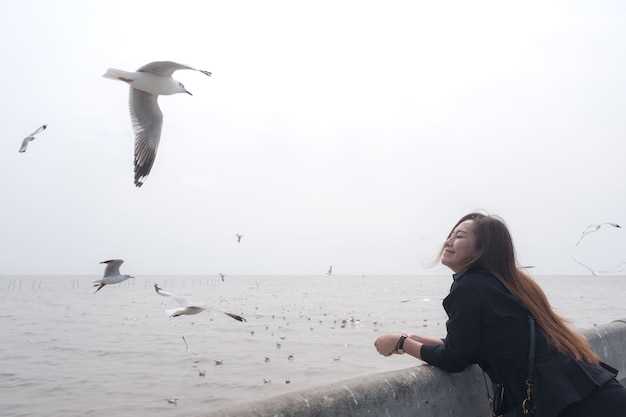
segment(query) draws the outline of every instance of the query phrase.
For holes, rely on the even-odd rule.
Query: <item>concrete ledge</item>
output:
[[[626,318],[620,320],[616,320],[606,325],[587,329],[582,332],[589,341],[594,351],[601,357],[603,361],[619,370],[618,379],[623,382],[626,381]]]
[[[476,365],[461,373],[449,374],[431,366],[423,365],[403,370],[374,374],[347,380],[325,386],[289,393],[258,401],[240,404],[204,415],[208,417],[386,417],[441,417],[445,416],[486,417],[490,415],[487,402],[483,374]],[[588,338],[595,352],[601,356],[602,360],[619,370],[622,381],[626,373],[626,320],[617,320],[608,324],[583,331],[584,335]]]

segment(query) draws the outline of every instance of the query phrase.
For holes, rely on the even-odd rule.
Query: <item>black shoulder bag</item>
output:
[[[504,413],[504,384],[495,384],[493,390],[493,398],[489,398],[492,408],[492,417],[531,417],[535,416],[534,368],[535,362],[535,323],[533,318],[529,315],[529,342],[528,365],[528,370],[526,382],[526,394],[524,399],[521,404],[517,405],[510,411]]]

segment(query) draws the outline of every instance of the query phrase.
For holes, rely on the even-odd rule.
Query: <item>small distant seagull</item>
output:
[[[222,282],[224,282],[225,275],[223,273],[219,273],[219,276]]]
[[[184,336],[182,336],[182,340],[184,341],[186,348],[187,353],[189,351],[189,347],[187,342]]]
[[[527,266],[520,266],[521,269],[532,269],[536,267],[533,265],[529,265]]]
[[[170,404],[177,405],[178,399],[179,398],[169,398],[171,399],[166,399],[166,401]]]
[[[21,146],[19,149],[19,152],[22,153],[26,152],[29,142],[33,141],[35,139],[35,135],[39,134],[47,128],[47,125],[43,124],[45,125],[40,126],[39,128],[23,139]]]
[[[130,87],[130,106],[131,119],[135,135],[135,154],[134,158],[135,186],[140,187],[143,183],[143,178],[149,175],[155,159],[161,135],[163,116],[157,101],[159,95],[170,95],[178,93],[185,93],[192,95],[182,84],[171,77],[176,70],[191,70],[200,72],[210,77],[211,73],[207,71],[197,69],[171,61],[158,61],[149,63],[141,67],[135,72],[129,72],[116,69],[108,69],[103,77],[128,83]]]
[[[235,235],[237,239],[237,242],[240,243],[242,238],[243,238],[243,235],[238,233],[235,234]]]
[[[171,317],[177,317],[183,315],[192,315],[200,313],[206,310],[214,310],[222,313],[240,322],[244,322],[247,320],[241,316],[223,311],[199,305],[193,305],[186,299],[169,292],[165,291],[156,284],[154,284],[155,292],[158,294],[165,297],[170,297],[176,301],[181,307],[179,308],[166,310],[166,313]]]
[[[124,275],[120,274],[119,270],[120,266],[125,262],[121,259],[113,259],[109,260],[100,262],[102,264],[106,264],[104,275],[102,279],[94,281],[94,287],[98,287],[95,292],[96,293],[106,285],[116,284],[124,281],[130,278],[134,278],[134,276],[128,275]]]
[[[215,365],[218,366],[222,365],[223,364],[223,360],[214,360]]]
[[[333,272],[333,266],[331,265],[328,270],[327,273],[328,276],[331,276]]]
[[[585,237],[590,234],[596,232],[601,228],[604,226],[610,226],[616,228],[621,228],[620,224],[609,222],[603,222],[605,223],[596,224],[592,224],[588,226],[587,227],[583,232],[581,236],[576,244],[577,247]]]

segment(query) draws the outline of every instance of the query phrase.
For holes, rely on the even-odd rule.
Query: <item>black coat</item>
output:
[[[495,276],[487,271],[475,268],[455,276],[449,295],[442,302],[449,319],[446,323],[447,335],[442,346],[421,346],[421,356],[423,360],[448,372],[459,372],[472,364],[478,364],[489,376],[494,383],[505,384],[505,408],[511,409],[520,405],[525,396],[525,382],[528,371],[529,328],[528,323],[529,312]],[[540,327],[536,325],[535,400],[537,417],[555,417],[569,404],[582,400],[594,390],[616,376],[617,371],[605,364],[595,365],[580,361],[557,351],[549,345]]]

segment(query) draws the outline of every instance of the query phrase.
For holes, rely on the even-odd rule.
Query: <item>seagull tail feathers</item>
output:
[[[105,78],[129,82],[133,81],[133,74],[126,71],[110,68],[103,74],[104,79]]]

